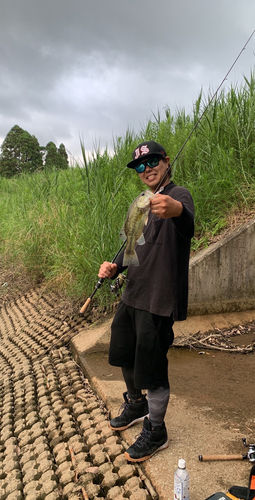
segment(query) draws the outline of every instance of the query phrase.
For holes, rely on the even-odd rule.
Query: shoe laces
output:
[[[128,403],[124,401],[121,405],[118,411],[118,412],[119,417],[122,413],[124,415],[128,410]]]
[[[151,435],[151,431],[149,431],[144,428],[143,428],[140,434],[136,436],[135,435],[136,440],[135,444],[138,448],[142,448],[144,444],[148,444],[147,443],[150,439]]]

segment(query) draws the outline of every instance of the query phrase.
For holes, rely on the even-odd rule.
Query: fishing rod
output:
[[[255,30],[254,30],[248,39],[236,58],[228,71],[220,84],[211,98],[208,102],[208,103],[200,117],[197,121],[178,152],[173,161],[170,165],[171,170],[173,166],[178,158],[192,135],[201,121],[211,104],[214,99],[222,86],[227,79],[228,76],[240,57],[242,53],[245,49],[255,32]],[[167,175],[167,171],[164,177],[164,179]]]
[[[201,115],[197,121],[178,152],[173,161],[168,167],[163,177],[159,183],[154,193],[154,194],[159,191],[166,178],[172,170],[172,168],[176,161],[179,157],[187,143],[199,124],[222,86],[227,79],[228,76],[240,57],[242,53],[246,48],[246,47],[253,36],[255,32],[255,29],[251,34],[243,47],[232,64],[222,81],[209,101]],[[94,295],[104,282],[105,278],[100,278],[97,283],[94,290],[90,296],[83,305],[80,310],[80,314],[83,314],[86,310]],[[111,264],[115,262],[116,259],[126,244],[126,239],[122,244],[118,251],[111,262]]]
[[[224,455],[199,455],[198,457],[199,461],[205,461],[226,460],[249,460],[249,462],[255,463],[255,444],[247,444],[246,439],[247,438],[242,438],[243,444],[246,447],[248,447],[248,451],[247,454]]]
[[[105,279],[106,278],[99,278],[94,290],[90,296],[86,301],[80,310],[80,314],[83,314],[86,310],[88,306],[96,292],[101,286],[103,283]],[[126,243],[126,240],[125,240],[115,255],[111,262],[111,264],[114,263],[120,253],[124,247]]]

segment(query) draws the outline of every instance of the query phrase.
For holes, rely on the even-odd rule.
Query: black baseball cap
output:
[[[145,160],[151,157],[155,157],[155,156],[163,158],[167,156],[165,149],[158,143],[154,141],[146,141],[139,144],[132,153],[132,156],[133,160],[127,164],[127,167],[131,168],[135,168],[136,165],[142,162],[142,160]]]

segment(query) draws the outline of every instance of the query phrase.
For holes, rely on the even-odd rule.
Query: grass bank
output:
[[[173,160],[210,100],[203,101],[201,93],[194,104],[192,116],[181,110],[172,116],[170,109],[165,109],[165,117],[156,116],[137,134],[127,131],[125,136],[116,139],[113,153],[96,151],[88,161],[82,144],[83,163],[63,171],[45,171],[23,175],[7,179],[0,177],[0,243],[1,267],[16,266],[23,269],[36,282],[44,281],[56,287],[62,293],[77,301],[85,299],[94,288],[100,263],[104,260],[111,260],[121,244],[119,233],[132,200],[144,189],[135,172],[125,167],[137,142],[152,139],[162,143]],[[241,88],[231,88],[227,93],[223,92],[209,107],[205,115],[186,145],[174,166],[173,181],[187,187],[193,195],[196,209],[196,235],[192,244],[194,252],[207,245],[211,238],[223,229],[231,212],[254,207],[255,191],[255,79],[252,73]],[[95,299],[103,305],[109,304],[109,287],[105,285]]]

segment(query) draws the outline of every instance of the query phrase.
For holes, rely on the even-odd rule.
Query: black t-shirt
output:
[[[174,321],[185,320],[187,315],[188,293],[188,278],[190,247],[191,239],[194,234],[194,205],[191,195],[187,189],[176,185],[171,181],[160,194],[168,195],[183,204],[183,211],[180,217],[165,219],[161,219],[150,212],[147,224],[144,229],[145,245],[135,245],[139,261],[139,266],[129,266],[127,274],[127,284],[121,299],[127,305],[162,316],[173,316]],[[122,265],[123,251],[116,260],[119,273],[125,269]]]

